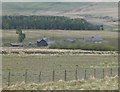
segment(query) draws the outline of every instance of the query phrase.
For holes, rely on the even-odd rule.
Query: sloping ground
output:
[[[53,82],[38,84],[34,83],[26,84],[24,82],[20,83],[18,83],[14,85],[8,87],[4,87],[3,90],[118,90],[118,77],[117,76],[113,77],[106,77],[103,79],[98,79],[100,80],[92,78],[88,80],[82,80],[74,81],[76,80],[71,81],[67,81],[67,82],[61,80],[57,82]]]
[[[27,15],[25,14],[30,15],[62,15],[62,16],[64,15],[69,16],[69,15],[73,16],[71,15],[77,16],[79,14],[89,14],[107,16],[107,15],[115,18],[116,16],[117,18],[117,3],[90,3],[80,2],[74,3],[76,2],[72,3],[68,2],[68,3],[61,2],[61,3],[54,2],[48,3],[29,3],[31,2],[27,3],[19,3],[15,2],[13,3],[3,3],[2,5],[3,11],[3,15]]]
[[[114,27],[118,26],[118,20],[117,22],[118,14],[118,3],[111,3],[113,2],[104,3],[106,2],[102,3],[87,3],[83,2],[77,3],[79,2],[75,3],[63,3],[65,2],[59,3],[54,3],[50,2],[52,3],[3,3],[2,8],[3,6],[3,15],[36,15],[41,16],[39,15],[47,16],[45,15],[56,16],[64,16],[72,18],[84,18],[90,22],[94,23],[103,24],[107,26],[116,26]]]

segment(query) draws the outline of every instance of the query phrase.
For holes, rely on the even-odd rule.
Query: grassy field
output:
[[[36,43],[37,39],[42,38],[45,36],[47,39],[56,40],[63,40],[67,38],[75,38],[79,39],[87,37],[98,36],[100,36],[104,39],[102,40],[108,41],[105,44],[112,46],[117,48],[118,46],[118,32],[101,31],[89,31],[85,30],[87,31],[83,31],[67,30],[23,30],[26,35],[26,38],[23,43],[27,45],[28,45],[29,42]],[[8,42],[12,43],[17,42],[17,36],[18,36],[15,32],[15,30],[3,30],[2,33],[3,34],[2,39],[3,43],[8,43]]]
[[[19,86],[20,89],[30,89],[28,90],[35,89],[70,89],[83,89],[87,90],[92,89],[98,89],[96,90],[103,89],[101,90],[110,89],[118,89],[117,84],[118,84],[117,77],[107,77],[106,79],[102,79],[104,74],[106,76],[114,76],[118,74],[118,56],[114,54],[114,55],[109,54],[107,55],[95,55],[67,54],[29,54],[31,55],[25,54],[4,54],[6,55],[2,55],[2,66],[3,76],[2,74],[3,82],[3,87],[6,89],[18,89]],[[113,22],[113,20],[117,18],[118,14],[117,3],[61,3],[63,2],[59,3],[55,2],[57,3],[3,3],[3,15],[37,15],[42,16],[46,15],[55,16],[65,16],[71,18],[83,18],[87,20],[89,22],[97,24],[103,24],[105,29],[104,31],[99,30],[99,31],[92,30],[90,31],[86,30],[82,31],[78,30],[79,31],[73,30],[24,30],[22,31],[26,34],[26,38],[23,43],[24,45],[28,46],[29,42],[36,43],[37,39],[45,37],[48,39],[58,41],[62,41],[67,38],[71,38],[82,39],[86,37],[99,36],[101,36],[106,43],[102,43],[117,48],[118,46],[118,32],[115,32],[114,29],[117,29],[117,22]],[[16,34],[16,30],[2,30],[4,31],[0,31],[2,34],[2,39],[3,43],[16,43],[18,35]],[[7,85],[8,80],[8,76],[9,70],[11,74],[10,79],[10,87],[5,87]],[[88,79],[94,75],[94,69],[96,69],[96,78],[94,79]],[[27,69],[27,83],[29,84],[21,83],[25,81],[25,73]],[[75,80],[76,76],[76,70],[77,68],[77,73],[78,81],[72,81],[70,80]],[[55,71],[54,82],[51,82],[53,78],[53,70]],[[39,81],[39,75],[41,71],[41,84]],[[61,80],[65,80],[65,69],[66,71],[66,82],[64,81],[58,81]],[[80,79],[85,79],[85,69],[86,71],[86,79],[88,80],[82,80]],[[110,70],[112,67],[112,75]],[[104,70],[105,68],[104,73],[103,72],[103,68]]]
[[[62,80],[57,82],[53,82],[43,83],[42,84],[38,83],[39,84],[33,83],[25,84],[24,82],[18,83],[16,83],[16,84],[9,87],[5,87],[4,90],[7,90],[5,89],[10,90],[118,90],[118,77],[116,76],[114,77],[106,77],[103,79],[98,79],[90,78],[90,79],[86,81],[87,80],[82,80],[74,81],[76,80],[70,81],[68,81],[66,82]]]
[[[41,83],[45,82],[49,82],[52,81],[53,71],[54,69],[55,71],[55,81],[64,80],[65,73],[64,75],[65,69],[67,72],[67,81],[74,80],[75,78],[75,73],[77,65],[78,67],[78,79],[83,79],[85,75],[85,69],[87,69],[87,79],[93,76],[93,69],[96,68],[96,78],[103,78],[103,74],[102,72],[104,67],[105,69],[105,75],[110,76],[110,70],[112,67],[113,71],[113,76],[117,75],[118,73],[118,68],[117,70],[118,64],[118,56],[116,55],[91,55],[69,54],[71,55],[65,54],[53,54],[55,55],[47,54],[30,54],[32,55],[24,54],[8,54],[6,55],[2,55],[3,79],[3,86],[6,85],[7,85],[8,78],[8,74],[9,70],[11,73],[11,85],[16,83],[20,83],[25,80],[25,76],[24,75],[26,70],[28,70],[28,77],[27,82],[29,83],[33,82],[38,83],[39,79],[39,77],[38,77],[40,72],[42,73],[41,78]],[[67,38],[75,38],[80,39],[84,37],[99,36],[100,36],[105,40],[106,40],[108,45],[112,46],[117,47],[118,41],[117,42],[118,34],[117,32],[101,31],[87,31],[63,30],[24,30],[22,31],[26,34],[26,38],[23,43],[27,46],[29,42],[36,43],[36,40],[45,36],[47,38],[53,40],[57,40],[57,41],[66,39]],[[12,43],[17,42],[17,35],[15,32],[15,30],[3,30],[2,33],[2,39],[3,43],[8,43],[8,42]]]
[[[52,74],[54,69],[55,71],[55,81],[62,80],[64,80],[64,72],[66,69],[67,73],[67,81],[76,79],[75,78],[75,76],[76,66],[78,69],[78,79],[80,79],[84,78],[85,69],[87,69],[87,74],[86,79],[90,78],[90,76],[93,76],[93,69],[96,68],[96,78],[103,78],[102,68],[105,68],[105,75],[110,76],[110,69],[113,68],[113,76],[117,75],[118,60],[118,56],[116,55],[78,55],[80,54],[72,55],[64,55],[66,54],[61,55],[57,54],[53,55],[49,54],[45,55],[46,54],[32,55],[34,54],[29,55],[25,54],[26,55],[8,54],[9,55],[4,55],[2,56],[3,60],[2,64],[3,70],[3,85],[6,85],[8,80],[8,75],[9,69],[11,72],[11,84],[15,84],[17,82],[21,82],[25,80],[25,76],[23,76],[27,68],[28,72],[28,80],[27,78],[28,83],[31,82],[33,82],[38,83],[39,79],[39,74],[41,70],[42,73],[41,78],[41,82],[47,82],[52,81]]]

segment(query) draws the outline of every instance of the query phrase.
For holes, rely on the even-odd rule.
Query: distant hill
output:
[[[5,1],[2,5],[3,13],[3,15],[37,15],[39,16],[44,15],[49,16],[47,15],[54,16],[64,16],[72,18],[84,18],[89,21],[96,24],[96,23],[101,24],[107,25],[105,26],[107,27],[116,27],[118,22],[117,20],[118,16],[118,4],[116,3],[110,2],[104,3],[100,3],[78,2],[75,3],[71,2],[40,2],[39,3],[33,2],[15,2],[10,3],[6,2]]]
[[[25,3],[21,2],[22,3],[15,2],[9,3],[5,2],[7,3],[3,3],[3,14],[7,15],[11,14],[9,15],[15,15],[13,14],[20,15],[18,14],[22,15],[31,14],[36,15],[48,12],[48,11],[57,12],[67,11],[78,8],[85,5],[87,3],[51,3],[53,2],[49,3],[45,2],[46,3],[36,3],[26,2],[28,3],[24,2]]]

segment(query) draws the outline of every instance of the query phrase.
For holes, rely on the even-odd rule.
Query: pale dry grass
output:
[[[70,81],[66,81],[66,82],[62,80],[56,82],[40,83],[36,84],[38,83],[33,83],[25,84],[25,82],[19,83],[14,84],[16,85],[12,85],[8,87],[5,87],[2,89],[7,90],[5,89],[10,90],[24,90],[22,89],[27,90],[118,90],[118,76],[112,77],[107,77],[107,76],[103,79],[97,79],[93,78],[93,77],[88,80],[81,80],[75,81],[77,80]]]
[[[81,54],[86,55],[107,55],[118,54],[118,52],[116,51],[97,51],[91,50],[93,51],[89,50],[84,50],[78,49],[80,50],[76,50],[68,49],[70,50],[66,49],[49,49],[45,48],[47,49],[43,48],[31,48],[17,47],[0,47],[1,50],[7,52],[9,54],[13,52],[18,52],[20,54],[44,54],[42,53],[47,54],[79,54],[83,55]]]
[[[34,38],[46,36],[46,37],[49,36],[53,36],[57,37],[55,36],[64,37],[62,36],[67,37],[80,37],[78,38],[83,37],[98,36],[101,36],[105,38],[117,38],[118,36],[118,32],[114,32],[104,31],[93,31],[95,30],[91,31],[86,31],[88,30],[84,31],[78,30],[79,31],[73,30],[22,30],[26,33],[26,37],[31,38],[33,38],[34,36]],[[4,30],[2,31],[3,37],[3,38],[8,37],[17,37],[16,32],[15,34],[15,30]]]

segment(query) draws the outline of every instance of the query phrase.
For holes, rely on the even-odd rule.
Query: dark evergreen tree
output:
[[[104,30],[103,25],[101,25],[100,28],[100,30]]]
[[[19,26],[21,26],[22,29],[53,29],[68,30],[100,30],[101,26],[103,30],[103,26],[98,25],[94,25],[90,23],[88,23],[85,19],[75,18],[77,19],[72,19],[62,16],[3,16],[2,19],[3,20],[2,23],[2,28],[5,29],[15,29]]]

